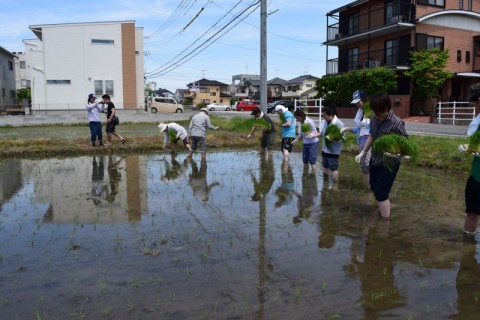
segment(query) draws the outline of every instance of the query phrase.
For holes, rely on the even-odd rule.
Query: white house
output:
[[[94,93],[99,97],[104,94],[109,94],[117,109],[143,109],[144,105],[143,28],[135,26],[135,21],[113,21],[109,22],[94,22],[36,25],[28,26],[38,38],[34,40],[25,40],[24,64],[27,69],[25,73],[29,77],[32,94],[32,110],[68,110],[83,109],[87,101],[88,93]]]

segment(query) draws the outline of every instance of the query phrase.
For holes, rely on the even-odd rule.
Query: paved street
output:
[[[67,112],[57,111],[49,111],[48,114],[37,112],[33,115],[4,115],[0,116],[0,126],[32,126],[50,124],[76,124],[88,121],[86,112],[80,111],[71,111]],[[152,123],[169,122],[183,120],[187,120],[198,111],[186,110],[183,114],[169,113],[160,113],[154,114],[145,112],[142,110],[126,111],[128,110],[118,110],[118,114],[121,122],[144,123]],[[452,125],[436,124],[417,122],[406,122],[406,129],[409,134],[421,134],[458,137],[457,136],[466,136],[467,125]],[[243,117],[247,118],[252,117],[249,112],[223,111],[210,112],[211,115],[226,117]],[[353,126],[353,119],[341,119],[347,126]],[[270,115],[276,119],[277,115]]]

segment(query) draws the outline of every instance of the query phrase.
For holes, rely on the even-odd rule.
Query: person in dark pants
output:
[[[106,129],[108,145],[112,144],[111,143],[112,135],[116,136],[122,144],[125,143],[125,139],[118,133],[116,131],[116,125],[113,120],[116,114],[115,109],[115,107],[109,95],[105,93],[102,97],[104,103],[107,104],[107,120]]]
[[[257,128],[261,128],[262,132],[260,154],[264,156],[266,149],[268,149],[268,156],[271,157],[273,153],[273,148],[275,136],[275,126],[273,122],[269,116],[263,113],[259,107],[255,107],[251,113],[255,118],[255,122],[251,130],[246,138],[249,139],[253,135]]]
[[[90,131],[91,135],[91,145],[94,147],[98,137],[99,145],[103,147],[102,134],[102,125],[101,120],[100,113],[103,112],[104,107],[103,103],[96,102],[96,97],[92,92],[88,97],[86,108],[88,113]]]
[[[358,164],[377,139],[386,134],[395,133],[408,138],[405,128],[405,124],[399,117],[395,115],[391,109],[391,100],[389,95],[385,94],[376,94],[371,96],[370,102],[371,108],[374,113],[371,119],[370,130],[370,134],[364,147],[355,159]],[[384,155],[372,153],[370,165],[370,188],[374,195],[378,203],[380,213],[383,218],[390,218],[390,205],[389,194],[399,169],[400,165],[400,159],[396,158],[389,158],[389,169],[384,164]]]
[[[476,233],[480,212],[480,154],[477,152],[469,149],[468,145],[459,145],[459,151],[473,154],[473,159],[470,174],[466,184],[465,192],[466,210],[465,208],[466,215],[464,225],[464,233],[467,235],[473,235]],[[470,124],[467,133],[469,137],[476,133],[480,128],[480,113]],[[476,107],[480,107],[480,93],[475,93],[469,99]]]

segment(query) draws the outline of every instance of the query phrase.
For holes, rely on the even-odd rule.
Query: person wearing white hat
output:
[[[279,116],[281,120],[277,123],[282,129],[282,139],[281,148],[285,161],[289,161],[289,154],[292,152],[293,144],[296,140],[295,139],[296,135],[295,124],[295,119],[293,115],[287,108],[282,105],[278,105],[275,107],[275,111]]]
[[[212,125],[209,118],[208,114],[208,110],[205,108],[201,108],[199,113],[192,117],[189,125],[188,132],[188,137],[192,140],[192,144],[189,156],[192,156],[193,152],[198,148],[199,148],[202,154],[202,161],[206,161],[206,130],[209,128],[213,130],[218,130],[219,128]]]
[[[92,147],[94,147],[98,136],[99,145],[104,146],[102,139],[102,126],[100,114],[104,110],[104,106],[102,102],[96,102],[96,95],[92,93],[88,96],[86,107],[88,114],[91,137],[90,138]]]
[[[186,148],[190,151],[191,149],[190,145],[188,141],[188,135],[186,129],[180,125],[176,123],[170,123],[166,124],[161,122],[158,126],[159,130],[164,133],[164,138],[163,145],[162,149],[165,150],[167,144],[169,141],[173,152],[174,148],[174,144],[175,146],[180,139]]]

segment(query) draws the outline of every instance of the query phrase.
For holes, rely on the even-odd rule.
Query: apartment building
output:
[[[38,39],[24,40],[25,50],[19,61],[19,65],[25,64],[26,85],[30,82],[32,97],[32,110],[50,110],[83,109],[89,93],[94,93],[98,96],[109,94],[114,102],[117,109],[143,109],[145,103],[144,98],[143,36],[143,28],[135,26],[135,21],[114,21],[110,22],[97,22],[33,25],[28,26]]]
[[[9,51],[0,46],[0,111],[5,111],[7,107],[15,104],[16,102],[15,70],[15,55]]]
[[[439,93],[440,99],[460,101],[467,99],[469,94],[469,87],[480,80],[480,2],[471,0],[392,0],[388,1],[358,0],[327,13],[327,41],[323,42],[327,49],[326,75],[340,74],[354,70],[383,66],[395,69],[399,76],[396,93],[400,95],[411,95],[412,85],[410,79],[403,76],[403,72],[410,68],[409,52],[432,48],[449,49],[450,56],[446,69],[455,75],[445,83]],[[428,113],[434,111],[412,108],[411,113]]]

